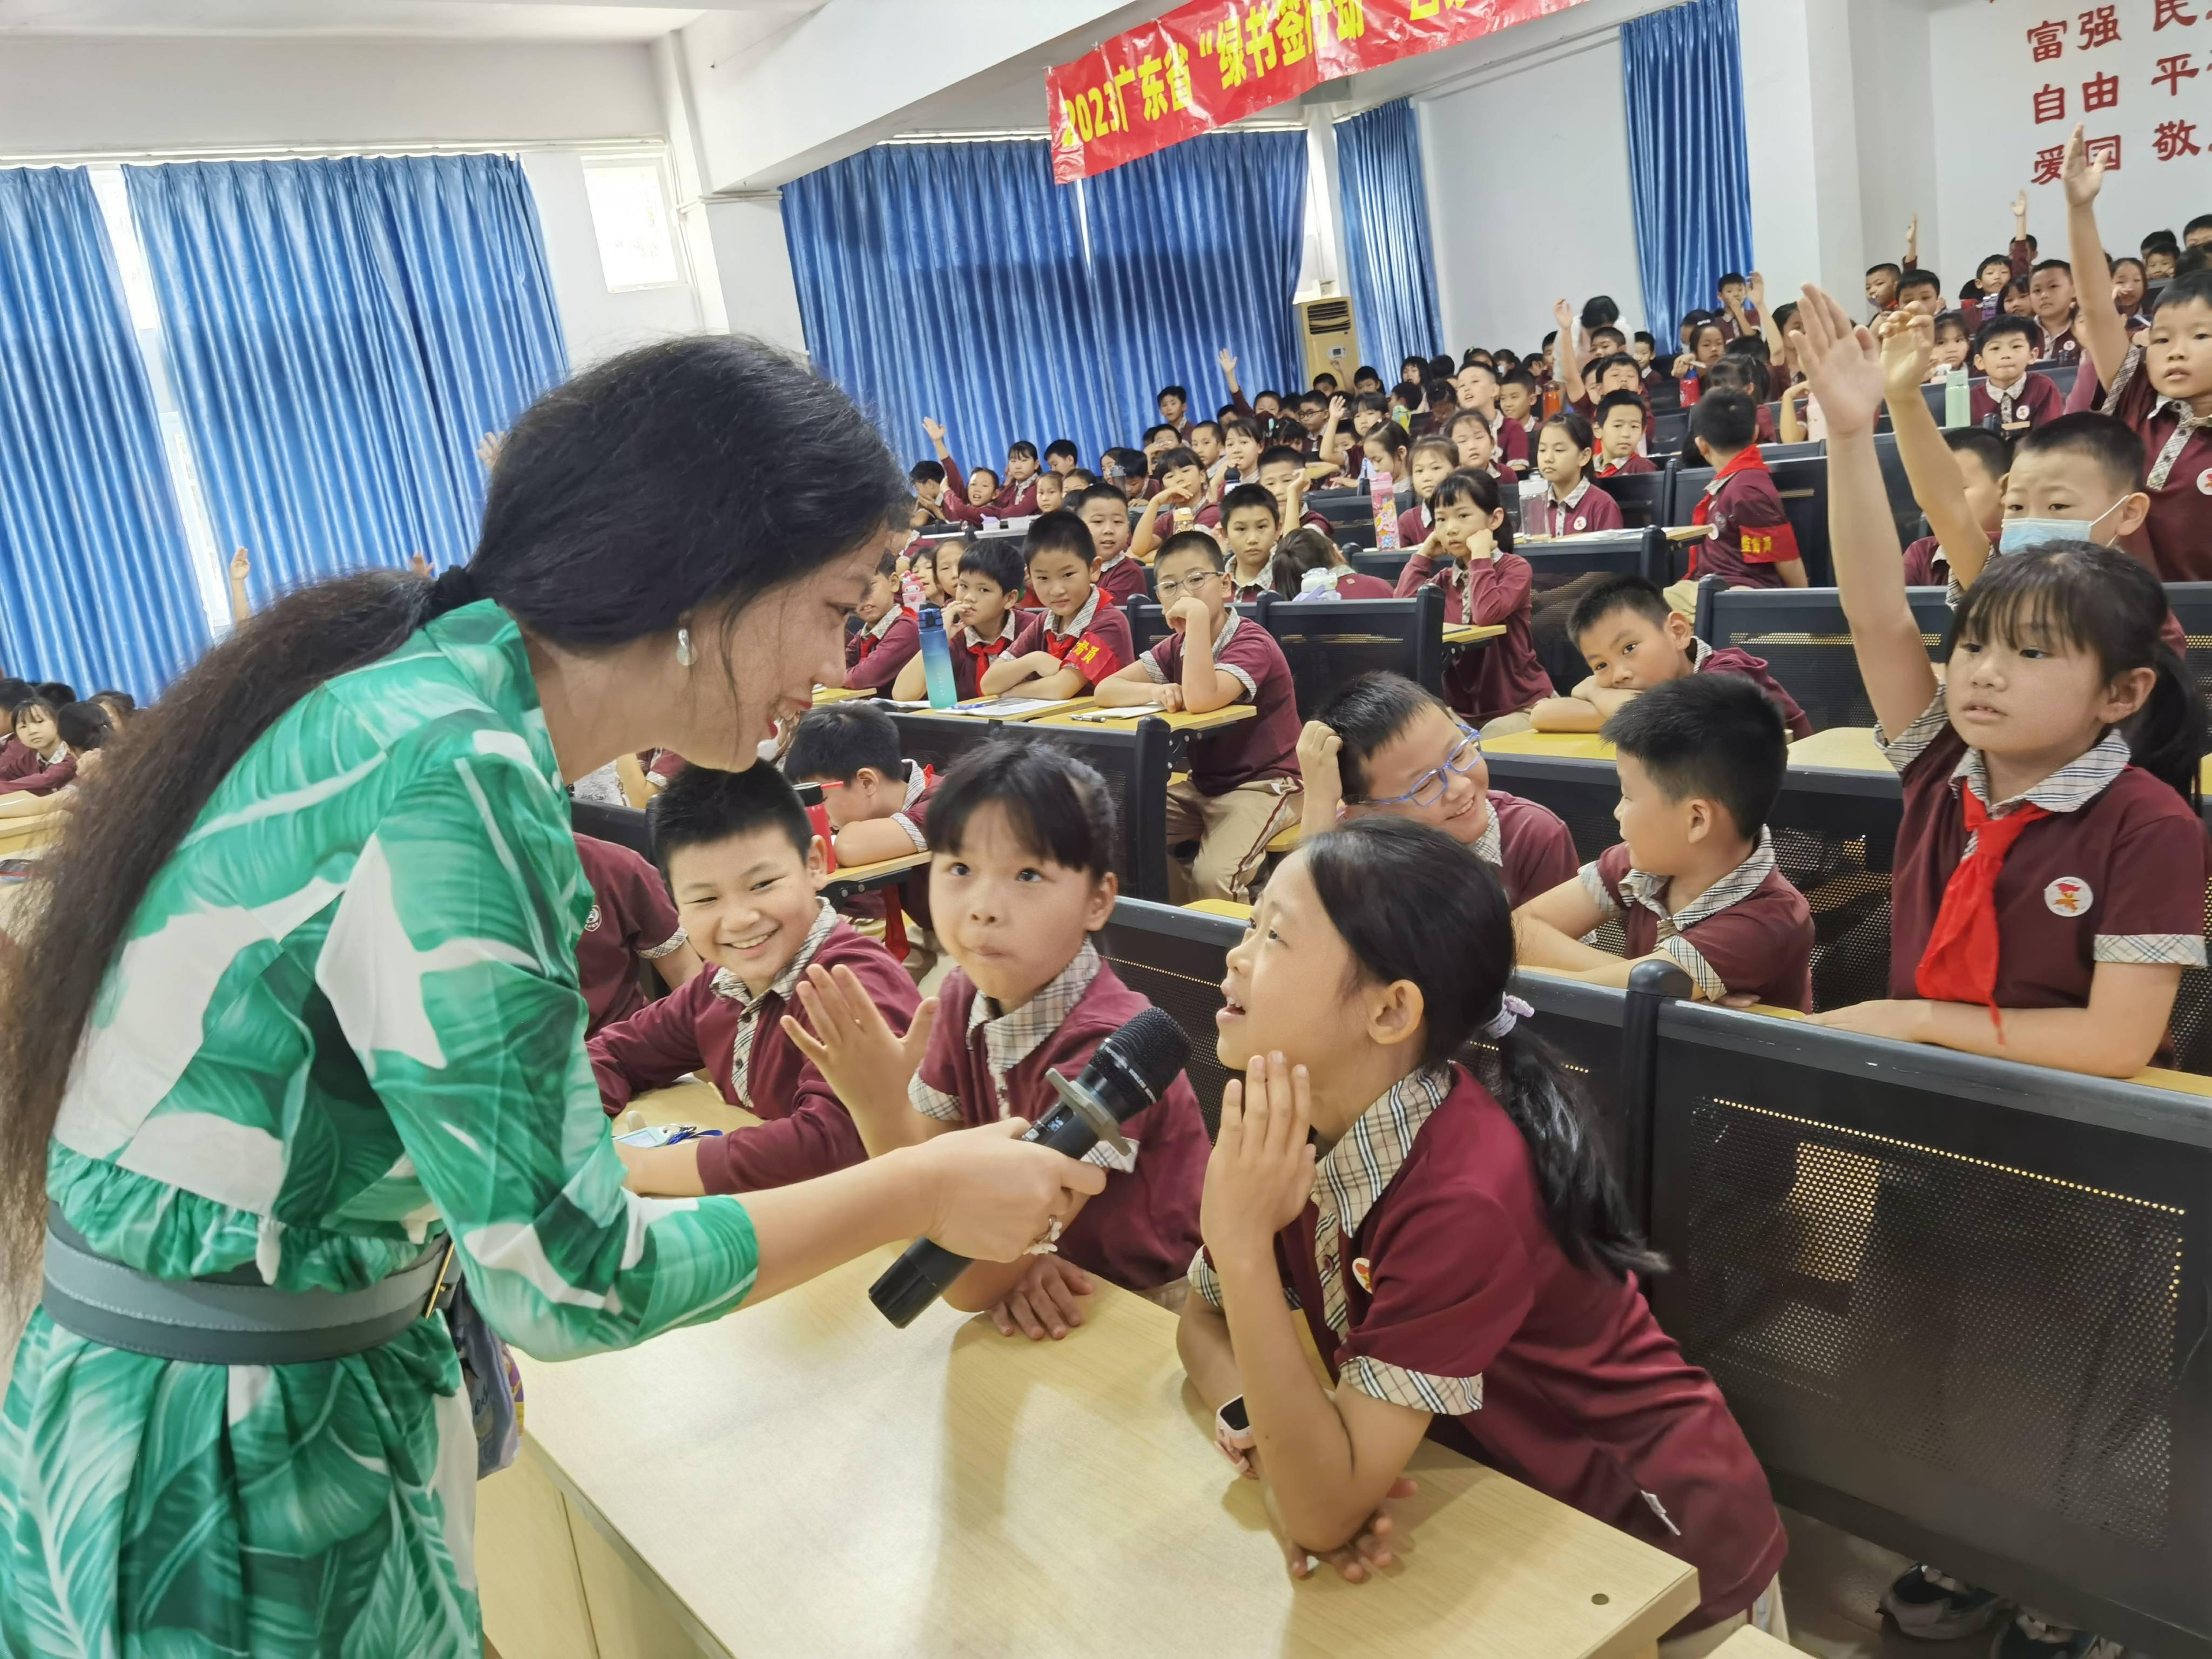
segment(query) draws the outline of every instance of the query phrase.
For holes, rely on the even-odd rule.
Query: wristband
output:
[[[1242,1395],[1226,1402],[1217,1411],[1215,1443],[1218,1449],[1240,1474],[1249,1476],[1253,1473],[1248,1453],[1255,1447],[1255,1440],[1249,1426]]]

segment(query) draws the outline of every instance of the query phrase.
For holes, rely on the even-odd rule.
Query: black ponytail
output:
[[[494,600],[536,635],[584,653],[667,633],[695,609],[739,604],[881,536],[908,501],[906,479],[877,431],[837,388],[787,355],[743,337],[702,337],[665,343],[609,360],[548,393],[515,422],[494,465],[477,550],[470,563],[430,580],[389,569],[340,577],[284,596],[219,643],[104,747],[102,765],[86,775],[69,836],[41,864],[45,900],[20,935],[0,1036],[0,1287],[25,1284],[43,1231],[47,1144],[92,1004],[143,895],[224,776],[286,710],[329,680],[390,654],[431,617],[482,598]]]
[[[1524,1022],[1497,1038],[1480,1034],[1498,1018],[1516,961],[1510,904],[1495,876],[1443,832],[1410,820],[1379,817],[1355,819],[1304,844],[1305,868],[1330,919],[1368,977],[1381,983],[1409,981],[1422,991],[1425,1011],[1424,1066],[1449,1061],[1478,1040],[1495,1047],[1495,1065],[1475,1064],[1528,1146],[1551,1231],[1571,1261],[1618,1275],[1662,1271],[1665,1263],[1643,1242],[1573,1076]]]
[[[2163,635],[2169,611],[2163,586],[2148,568],[2124,552],[2085,541],[2065,541],[1993,557],[1953,616],[1945,653],[1948,658],[1961,640],[2000,640],[2010,645],[2062,643],[2095,654],[2106,681],[2146,665],[2154,670],[2154,684],[2142,707],[2119,729],[2129,744],[2132,763],[2173,788],[2195,811],[2201,806],[2201,764],[2207,745],[2206,714],[2191,672]]]

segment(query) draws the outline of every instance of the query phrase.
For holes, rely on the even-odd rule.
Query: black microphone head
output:
[[[1147,1007],[1102,1042],[1085,1073],[1096,1072],[1103,1081],[1111,1078],[1118,1086],[1100,1090],[1101,1098],[1118,1120],[1124,1121],[1158,1100],[1187,1065],[1192,1049],[1188,1036],[1173,1017],[1155,1007]]]

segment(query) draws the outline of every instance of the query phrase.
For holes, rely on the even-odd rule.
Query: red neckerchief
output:
[[[1726,480],[1741,472],[1751,471],[1770,471],[1759,446],[1755,442],[1740,453],[1716,472],[1713,478],[1693,510],[1692,526],[1702,526],[1708,524],[1711,507]]]
[[[1971,784],[1963,788],[1964,823],[1974,846],[1950,875],[1928,944],[1916,971],[1915,988],[1922,997],[1942,1001],[1982,1004],[1990,1009],[1993,1024],[1998,1024],[1994,990],[1999,963],[1999,932],[1993,893],[2005,855],[2027,826],[2052,814],[2045,808],[2026,803],[2002,817],[1992,817]]]
[[[971,657],[975,680],[979,687],[982,676],[991,664],[1008,649],[1012,643],[1014,629],[1006,624],[1012,621],[1009,617],[1006,622],[1002,622],[1000,635],[997,640],[978,643],[963,643],[963,648]]]
[[[857,660],[865,661],[873,649],[882,644],[890,630],[887,628],[883,635],[877,635],[871,629],[863,629],[861,633]],[[916,618],[916,613],[902,605],[895,614],[903,615],[911,619]]]

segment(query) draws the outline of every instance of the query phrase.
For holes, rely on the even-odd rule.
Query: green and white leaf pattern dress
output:
[[[753,1228],[735,1199],[653,1200],[628,1194],[585,1054],[574,950],[591,899],[520,633],[493,604],[450,612],[385,659],[329,682],[285,714],[226,778],[149,889],[109,970],[50,1146],[50,1199],[99,1251],[156,1275],[184,1279],[253,1262],[278,1285],[351,1290],[376,1281],[449,1230],[474,1298],[491,1327],[533,1356],[558,1358],[629,1344],[736,1307],[755,1282]],[[305,1654],[477,1657],[482,1651],[472,1555],[476,1442],[443,1317],[423,1320],[380,1348],[332,1362],[274,1367],[186,1364],[112,1349],[64,1331],[39,1312],[21,1340],[0,1423],[0,1653],[148,1659]]]

